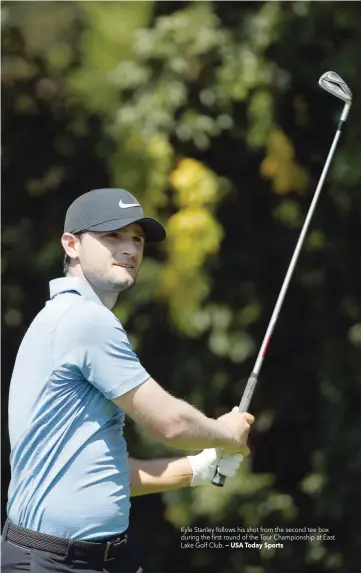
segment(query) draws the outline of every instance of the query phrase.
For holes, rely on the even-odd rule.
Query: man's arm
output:
[[[246,443],[251,423],[255,420],[250,414],[238,412],[238,408],[216,420],[208,417],[186,402],[176,398],[167,392],[150,377],[138,387],[118,397],[113,399],[114,403],[137,423],[145,427],[151,436],[174,448],[184,450],[200,450],[204,448],[218,447],[232,453],[240,452],[244,455],[249,455],[249,449]]]
[[[174,458],[151,460],[140,460],[132,458],[128,458],[130,470],[130,484],[131,496],[136,496],[162,492],[173,489],[177,489],[189,486],[196,486],[210,483],[214,476],[217,467],[219,467],[220,473],[228,477],[234,476],[239,468],[243,457],[241,454],[227,454],[218,449],[211,448],[203,450],[200,454],[179,458]]]
[[[65,321],[64,316],[70,316],[65,313],[56,331],[58,337],[63,341],[67,341],[67,346],[62,348],[62,355],[57,358],[61,362],[65,352],[75,351],[74,359],[84,377],[107,398],[111,400],[137,423],[145,427],[148,434],[172,447],[183,450],[198,450],[211,447],[220,447],[230,452],[248,455],[247,438],[253,417],[246,413],[231,412],[216,420],[208,417],[183,400],[176,398],[167,392],[148,375],[133,351],[121,323],[103,305],[94,304],[90,313],[88,304],[76,304],[75,317],[74,313]]]
[[[186,456],[180,458],[170,458],[147,460],[141,460],[133,458],[128,458],[130,470],[130,489],[132,497],[166,491],[190,486],[193,476],[192,467]]]

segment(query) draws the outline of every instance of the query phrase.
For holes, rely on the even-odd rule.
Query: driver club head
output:
[[[321,88],[342,100],[343,101],[350,104],[352,100],[352,93],[350,89],[347,85],[338,74],[332,71],[328,71],[321,76],[319,80],[319,84]]]

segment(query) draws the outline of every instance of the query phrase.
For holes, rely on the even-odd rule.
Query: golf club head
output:
[[[352,93],[350,89],[347,85],[338,74],[332,71],[328,71],[321,76],[319,80],[319,84],[321,88],[328,92],[337,97],[346,103],[351,103],[352,99]]]

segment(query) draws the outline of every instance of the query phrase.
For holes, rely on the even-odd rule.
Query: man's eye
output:
[[[118,236],[116,232],[113,232],[109,233],[105,236],[107,237],[114,238],[118,238]]]
[[[144,240],[143,237],[139,236],[135,236],[134,238],[133,236],[133,240],[137,242],[138,243],[142,244]]]

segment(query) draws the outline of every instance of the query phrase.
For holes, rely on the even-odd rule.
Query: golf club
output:
[[[276,323],[300,252],[321,191],[341,133],[342,128],[347,118],[352,102],[352,93],[348,86],[337,73],[330,71],[323,74],[318,81],[321,88],[342,100],[345,104],[338,124],[337,130],[328,155],[322,172],[312,201],[302,229],[290,263],[264,338],[252,372],[249,378],[239,406],[239,411],[243,412],[247,411],[258,381],[258,376],[269,345],[274,328]],[[212,484],[219,487],[223,487],[226,478],[221,474],[217,468]]]

